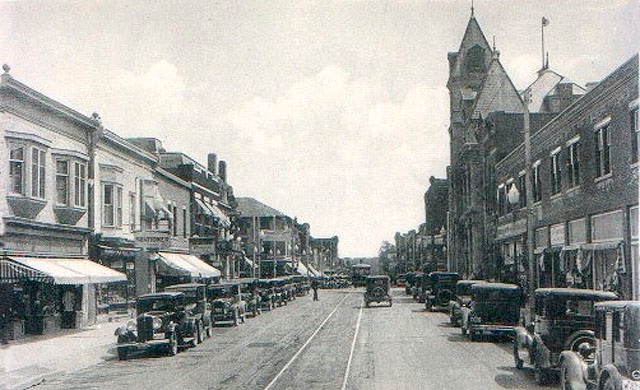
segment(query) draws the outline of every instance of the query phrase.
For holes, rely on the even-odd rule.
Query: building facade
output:
[[[531,136],[532,154],[532,176],[534,203],[536,285],[541,287],[554,286],[568,286],[617,291],[624,299],[638,298],[638,57],[636,55],[595,86],[591,90]],[[522,276],[527,274],[526,245],[526,226],[524,174],[524,149],[522,145],[498,162],[496,169],[497,239],[505,267]]]

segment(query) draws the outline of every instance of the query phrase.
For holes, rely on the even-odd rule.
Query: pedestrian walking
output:
[[[313,290],[313,299],[314,301],[318,301],[318,282],[316,278],[315,278],[312,280],[311,287]]]

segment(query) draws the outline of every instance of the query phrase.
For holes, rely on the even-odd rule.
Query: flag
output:
[[[549,25],[549,19],[547,19],[547,18],[543,16],[541,21],[542,25],[542,27],[545,27]]]

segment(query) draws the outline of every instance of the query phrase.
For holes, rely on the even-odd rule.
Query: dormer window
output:
[[[480,45],[475,45],[468,50],[466,56],[466,60],[467,68],[469,72],[482,72],[486,70],[485,63],[485,49],[479,46]]]

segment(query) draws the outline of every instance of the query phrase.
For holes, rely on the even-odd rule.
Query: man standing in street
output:
[[[312,282],[311,283],[311,287],[313,290],[313,299],[314,301],[318,301],[318,282],[316,278],[313,278]]]

